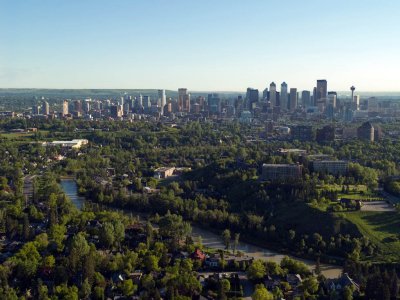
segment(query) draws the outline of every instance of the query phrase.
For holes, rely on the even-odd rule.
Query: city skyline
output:
[[[156,2],[119,1],[115,4],[104,1],[70,1],[63,3],[48,1],[5,2],[0,13],[0,26],[7,29],[0,33],[0,88],[29,88],[114,89],[143,88],[175,90],[183,86],[192,91],[226,91],[243,92],[248,87],[255,87],[261,91],[273,81],[278,85],[284,82],[300,91],[313,89],[316,79],[325,78],[329,83],[329,90],[348,91],[351,85],[356,85],[357,91],[372,92],[399,92],[396,72],[400,65],[400,59],[397,54],[400,47],[400,42],[394,38],[399,24],[396,13],[400,7],[398,1],[385,1],[385,5],[371,1],[361,1],[326,3],[311,0],[304,3],[289,0],[277,7],[270,1],[253,1],[249,3],[232,3],[228,1],[189,3],[182,1]],[[277,13],[265,14],[271,10]]]

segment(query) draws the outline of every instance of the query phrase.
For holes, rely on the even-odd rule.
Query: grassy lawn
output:
[[[381,261],[390,262],[394,261],[398,262],[400,259],[400,242],[398,238],[400,237],[400,215],[396,212],[364,212],[358,211],[356,212],[349,212],[341,213],[346,219],[355,224],[361,233],[380,249],[382,253],[374,256],[373,261]]]
[[[33,133],[15,132],[11,132],[9,133],[1,133],[0,136],[2,138],[13,139],[30,138],[35,134]]]
[[[342,198],[346,198],[354,200],[366,200],[375,201],[384,200],[375,193],[368,191],[367,186],[363,185],[349,185],[349,193],[342,193],[342,185],[332,184],[324,184],[326,185],[322,185],[317,189],[321,190],[336,191],[338,192],[338,199]]]

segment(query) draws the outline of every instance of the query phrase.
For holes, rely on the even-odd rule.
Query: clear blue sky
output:
[[[400,91],[400,0],[292,0],[280,1],[258,0],[203,0],[199,1],[175,0],[0,0],[0,87],[75,88],[157,88],[175,89],[186,86],[189,90],[219,90],[242,91],[249,87],[262,89],[274,81],[279,84],[285,80],[291,88],[312,89],[316,79],[327,78],[329,90],[347,90],[353,83],[359,91]]]

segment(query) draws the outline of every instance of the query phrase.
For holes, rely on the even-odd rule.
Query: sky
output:
[[[315,86],[317,79],[328,79],[328,90],[344,91],[354,84],[358,91],[400,91],[400,0],[288,0],[284,1],[256,0],[204,0],[198,1],[176,0],[0,0],[0,88],[114,88],[129,89],[162,88],[174,90],[184,86],[192,91],[244,91],[248,86],[262,90],[273,81],[279,84],[284,81],[291,87],[310,90]]]

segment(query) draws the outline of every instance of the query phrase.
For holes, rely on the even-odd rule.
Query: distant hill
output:
[[[80,98],[78,99],[87,98],[116,98],[124,95],[125,93],[132,96],[137,96],[140,94],[152,97],[157,97],[157,89],[32,89],[28,88],[26,89],[0,89],[0,96],[10,96],[31,97],[60,98],[73,99]],[[216,92],[224,97],[228,97],[240,95],[242,93],[236,92]],[[209,93],[215,93],[215,91],[210,92],[208,91],[188,91],[193,95],[191,96],[206,95]],[[173,90],[166,90],[167,97],[177,97],[178,92]]]

